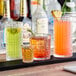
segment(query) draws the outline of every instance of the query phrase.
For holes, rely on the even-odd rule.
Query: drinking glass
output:
[[[62,57],[60,58],[67,57],[71,57],[72,55],[72,35],[71,30],[72,32],[71,23],[69,17],[63,17],[61,18],[57,19],[59,20],[55,19],[54,22],[54,56],[57,57]]]
[[[22,57],[21,44],[22,46],[22,31],[21,27],[22,23],[20,22],[15,22],[11,21],[13,22],[8,22],[8,25],[6,27],[6,59],[8,60],[12,60],[21,59]]]
[[[34,60],[45,60],[50,59],[50,39],[51,41],[50,35],[44,34],[36,34],[36,35],[31,37],[30,40],[31,47],[33,48],[34,54]]]
[[[24,63],[28,63],[33,62],[33,49],[31,48],[29,43],[25,43],[27,44],[23,44],[22,47],[22,58]]]

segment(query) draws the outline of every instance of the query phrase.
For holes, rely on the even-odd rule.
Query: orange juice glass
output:
[[[61,18],[60,20],[56,20],[55,18],[54,23],[54,56],[57,57],[71,57],[72,55],[72,42],[71,29],[71,24],[69,19],[67,18]]]
[[[49,36],[42,34],[38,34],[30,38],[30,42],[32,49],[33,47],[34,55],[34,60],[45,60],[50,59],[50,38],[51,40],[50,36]]]

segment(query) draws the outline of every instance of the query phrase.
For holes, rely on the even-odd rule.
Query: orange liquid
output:
[[[45,37],[34,37],[30,39],[30,42],[34,52],[34,58],[50,58],[50,39],[48,39]]]
[[[33,60],[33,50],[28,48],[22,48],[22,52],[23,62],[24,62],[28,61],[26,62],[32,62]]]
[[[55,47],[54,52],[55,55],[69,57],[67,56],[72,56],[72,48],[71,35],[71,25],[69,21],[65,21],[59,20],[61,21],[55,20],[54,27],[54,40],[55,38],[54,43]]]

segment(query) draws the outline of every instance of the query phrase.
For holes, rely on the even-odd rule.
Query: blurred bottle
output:
[[[11,0],[10,3],[11,14],[11,18],[14,20],[19,21],[23,21],[24,15],[23,13],[25,13],[25,17],[26,16],[30,18],[31,18],[30,6],[29,3],[30,5],[30,0]]]
[[[20,10],[20,0],[10,0],[10,13],[11,11],[10,15],[11,13],[11,18],[15,20],[17,20],[19,18]]]
[[[6,26],[6,22],[10,21],[8,22],[12,21],[11,17],[10,16],[10,0],[4,0],[4,13],[3,17],[1,21],[4,23],[5,23]],[[6,30],[4,27],[3,34],[3,44],[2,44],[5,49],[6,43],[6,36],[5,32],[6,34],[5,30]]]
[[[31,0],[27,0],[27,16],[30,20],[32,18],[31,13],[31,7],[30,3],[31,5]]]
[[[20,10],[19,19],[18,17],[17,21],[23,21],[24,17],[27,17],[27,0],[20,0]]]
[[[4,0],[4,11],[3,20],[6,19],[10,20],[11,19],[10,14],[10,0]]]
[[[67,13],[75,12],[75,2],[72,0],[65,0],[65,1],[62,8],[63,15]]]
[[[28,29],[31,30],[31,22],[30,18],[31,18],[30,5],[29,6],[30,1],[25,0],[21,0],[20,4],[21,2],[20,7],[20,16],[18,20],[17,21],[23,22],[22,37],[23,35],[23,43],[28,43],[29,41],[29,39],[31,35],[31,33],[27,31]],[[29,11],[27,11],[28,9]],[[28,12],[28,14],[26,13]],[[22,20],[22,18],[23,18],[23,19]]]
[[[53,42],[54,40],[53,35],[53,31],[54,19],[51,13],[52,10],[61,10],[61,6],[58,2],[57,0],[44,0],[44,8],[47,14],[47,16],[49,20],[49,29],[48,30],[50,35],[51,33],[51,48],[55,47],[54,46]]]
[[[44,7],[46,12],[49,19],[49,23],[53,25],[53,18],[51,12],[53,10],[61,10],[61,6],[58,2],[57,0],[44,0]]]
[[[43,8],[43,0],[38,0],[38,3],[37,8],[32,17],[32,31],[35,33],[43,33],[47,34],[48,32],[48,19],[46,14]]]
[[[3,24],[0,20],[0,54],[4,52],[3,49],[5,49],[4,42],[3,44],[4,40],[3,42],[4,38],[4,35],[3,37],[4,31],[4,22]]]
[[[4,0],[0,0],[0,20],[3,16],[4,12]]]
[[[31,0],[31,14],[33,15],[37,8],[38,2],[37,0]]]
[[[23,31],[22,29],[23,37],[23,43],[29,43],[29,41],[31,34],[31,33],[27,31],[32,29],[31,28],[32,23],[30,19],[25,17],[23,20]]]
[[[76,7],[75,2],[72,0],[65,0],[63,7],[62,6],[63,17],[69,17],[72,27],[72,44],[75,45],[76,45],[76,25],[75,27],[76,23],[76,9],[75,11]]]

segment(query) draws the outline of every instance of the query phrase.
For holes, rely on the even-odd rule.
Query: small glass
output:
[[[56,18],[54,21],[54,56],[57,57],[62,58],[67,57],[71,57],[72,55],[72,31],[71,33],[72,30],[71,25],[71,21],[70,23],[69,17],[63,17],[60,19],[59,17],[58,21]]]
[[[30,48],[30,44],[23,44],[22,47],[22,55],[23,61],[24,63],[28,63],[33,62],[33,51],[31,47]]]
[[[20,22],[10,21],[12,22],[6,22],[8,23],[6,27],[6,60],[10,61],[11,60],[15,60],[23,58],[22,57],[21,47],[22,43],[22,28],[21,27],[22,23]]]
[[[51,41],[50,35],[44,34],[36,34],[36,35],[31,37],[30,40],[31,47],[33,48],[34,54],[34,60],[45,60],[50,59],[50,39]]]

